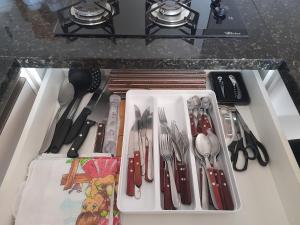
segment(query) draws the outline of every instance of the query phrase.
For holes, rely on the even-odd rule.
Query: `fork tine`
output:
[[[161,108],[159,106],[158,111],[159,120],[161,121]]]
[[[158,110],[159,119],[161,123],[164,123],[163,110],[162,112],[163,108],[159,107]]]
[[[167,122],[167,118],[166,117],[164,108],[162,108],[162,111],[164,122],[168,123]]]

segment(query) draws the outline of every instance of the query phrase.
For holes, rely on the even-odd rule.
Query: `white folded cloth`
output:
[[[117,173],[118,161],[116,158],[105,157],[95,158],[83,158],[74,160],[66,158],[42,156],[32,162],[29,168],[27,180],[21,196],[20,204],[17,211],[15,225],[78,225],[85,224],[106,225],[119,223],[119,213],[114,207],[114,196],[115,174]]]

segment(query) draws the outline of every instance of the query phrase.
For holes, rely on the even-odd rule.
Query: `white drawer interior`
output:
[[[258,165],[257,161],[250,161],[247,172],[239,173],[235,172],[236,179],[242,203],[242,209],[235,214],[208,215],[148,215],[142,214],[126,215],[122,215],[122,224],[165,224],[195,224],[223,225],[252,224],[272,225],[299,224],[300,218],[298,211],[300,204],[300,196],[298,193],[300,189],[300,172],[286,138],[280,128],[280,125],[270,103],[269,98],[263,86],[258,72],[254,71],[243,71],[243,77],[248,89],[251,100],[250,105],[238,108],[240,112],[249,126],[260,140],[264,143],[269,153],[271,161],[270,165],[264,168]],[[47,129],[53,115],[60,84],[66,75],[66,70],[60,69],[49,69],[45,76],[18,144],[0,189],[0,225],[13,224],[13,215],[15,199],[19,188],[26,178],[27,170],[29,163],[37,156],[41,146]],[[85,149],[83,153],[92,152],[94,130],[91,130],[89,135],[82,149]],[[81,107],[84,105],[90,96],[87,95]],[[65,153],[68,148],[67,146],[61,151]]]

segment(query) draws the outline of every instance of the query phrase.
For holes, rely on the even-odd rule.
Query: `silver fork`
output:
[[[164,108],[160,107],[158,108],[158,112],[159,120],[161,125],[161,129],[162,133],[168,133],[170,136],[171,131],[169,127],[168,126],[168,122],[166,117]]]
[[[170,177],[171,192],[172,202],[175,208],[179,208],[180,206],[180,202],[176,187],[174,176],[174,173],[172,165],[173,155],[171,149],[170,136],[167,134],[162,133],[162,134],[159,135],[159,145],[160,153],[162,157],[167,164],[168,170]]]
[[[159,119],[161,126],[161,133],[164,134],[168,134],[169,136],[172,140],[172,142],[170,142],[174,150],[175,155],[177,160],[180,161],[182,161],[180,153],[178,149],[178,146],[176,146],[176,140],[173,138],[172,131],[168,125],[168,122],[166,116],[165,111],[163,107],[159,107],[158,109],[158,113]]]

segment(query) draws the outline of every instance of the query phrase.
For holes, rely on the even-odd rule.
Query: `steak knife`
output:
[[[134,142],[134,174],[135,192],[135,196],[136,198],[140,198],[140,188],[142,184],[142,176],[141,157],[141,150],[142,146],[140,132],[141,126],[142,126],[140,109],[135,105],[134,104],[136,123],[135,123]]]
[[[140,125],[139,130],[139,132],[141,136],[141,161],[142,171],[142,175],[146,175],[145,174],[146,168],[146,149],[149,144],[147,138],[147,120],[150,114],[150,107],[149,107],[145,109],[141,117]],[[146,180],[146,176],[145,176],[145,180]]]
[[[134,140],[136,125],[136,120],[130,131],[129,138],[128,151],[127,155],[128,153],[127,178],[127,187],[126,194],[129,196],[133,196],[135,195],[135,191],[134,172],[134,157],[133,153],[135,148]]]
[[[145,180],[148,182],[152,182],[154,177],[153,172],[153,144],[152,146],[153,135],[152,130],[153,132],[153,113],[151,113],[146,119],[146,128],[145,147]]]

